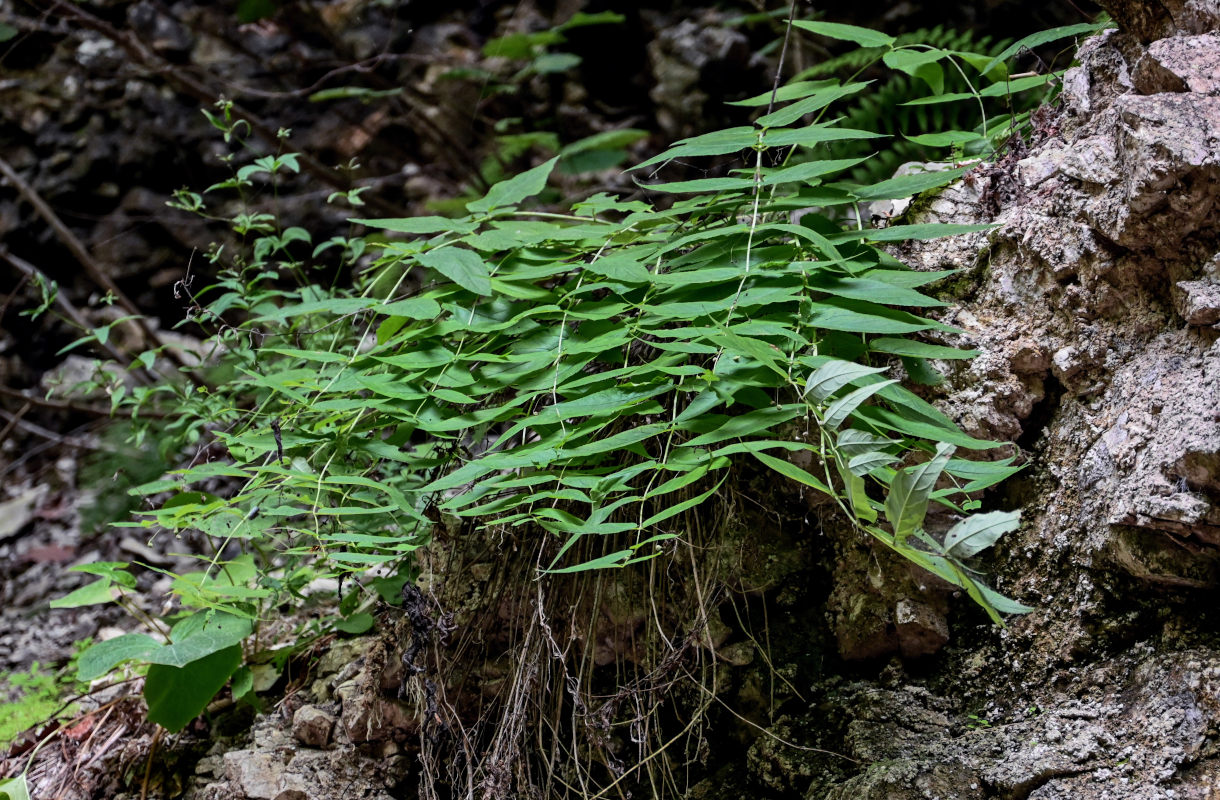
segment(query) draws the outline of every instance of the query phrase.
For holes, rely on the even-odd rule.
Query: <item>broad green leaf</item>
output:
[[[579,398],[550,405],[539,412],[539,416],[560,419],[570,419],[580,417],[596,417],[608,414],[625,416],[634,405],[669,390],[674,385],[668,381],[663,383],[650,385],[638,388],[618,387],[602,390]]]
[[[973,438],[956,428],[947,428],[908,414],[906,415],[877,406],[867,406],[858,410],[857,417],[878,425],[887,430],[892,430],[912,437],[947,443],[976,450],[983,450],[1003,446],[1000,442]]]
[[[701,504],[717,492],[724,481],[723,477],[717,484],[701,494],[687,499],[679,503],[669,505],[647,519],[641,524],[641,528],[646,529]]]
[[[241,664],[241,647],[235,645],[218,651],[180,667],[157,664],[150,666],[144,685],[144,695],[148,708],[148,719],[176,734],[202,712]]]
[[[834,39],[853,42],[864,47],[891,47],[896,40],[884,33],[866,28],[831,22],[798,20],[793,22],[794,27]]]
[[[557,458],[564,459],[582,457],[629,447],[652,437],[669,431],[670,427],[665,423],[654,423],[618,433],[612,436],[575,447],[562,449],[557,454]]]
[[[876,451],[897,444],[898,440],[884,438],[865,431],[852,428],[848,428],[840,431],[837,438],[836,447],[839,452],[851,459],[857,456]]]
[[[775,372],[783,379],[787,380],[787,370],[781,364],[787,365],[787,357],[785,353],[767,342],[739,335],[731,330],[723,329],[711,334],[710,340],[730,353],[735,353],[747,356]]]
[[[888,51],[883,57],[884,62],[890,67],[922,80],[937,95],[944,92],[944,71],[937,62],[948,55],[946,51],[935,49],[922,49],[904,48]]]
[[[409,384],[402,380],[386,374],[368,375],[361,375],[354,376],[360,386],[382,396],[403,400],[418,400],[428,397],[427,393],[417,386]]]
[[[515,205],[538,194],[545,188],[547,181],[560,156],[556,156],[541,165],[492,186],[484,198],[468,203],[465,208],[474,214],[484,214],[498,208]]]
[[[702,478],[709,471],[710,463],[704,463],[692,468],[680,469],[680,474],[661,484],[650,489],[643,495],[643,499],[649,499],[676,491]]]
[[[837,296],[889,305],[920,307],[941,307],[947,304],[909,288],[871,279],[867,277],[861,278],[842,277],[829,274],[816,274],[809,279],[810,288]]]
[[[858,158],[829,160],[821,161],[809,161],[791,166],[765,170],[762,177],[762,185],[766,186],[779,185],[790,183],[807,183],[818,177],[854,167],[868,160],[871,156]]]
[[[1058,73],[1039,75],[994,83],[979,91],[977,95],[968,92],[952,93],[923,97],[907,101],[899,104],[905,106],[914,106],[931,105],[968,100],[976,101],[978,97],[1001,97],[1047,86],[1058,80]]]
[[[562,157],[567,157],[588,151],[624,148],[649,136],[649,132],[641,129],[625,128],[599,132],[564,146],[560,153]]]
[[[31,800],[27,780],[24,774],[10,779],[0,780],[0,800]],[[4,25],[0,23],[0,33],[3,33]],[[4,41],[1,36],[0,41]]]
[[[970,558],[995,543],[1003,534],[1016,530],[1020,522],[1020,511],[1007,512],[998,511],[972,515],[954,525],[946,534],[943,545],[946,554],[958,558]]]
[[[131,565],[127,562],[94,562],[88,564],[78,565],[70,568],[69,571],[90,574],[108,578],[128,588],[134,588],[136,584],[135,576],[126,571]],[[230,470],[237,472],[236,477],[250,477],[247,473],[225,465]],[[191,476],[204,474],[203,470],[195,472]]]
[[[859,476],[867,475],[874,470],[891,464],[897,460],[897,456],[881,451],[869,450],[854,456],[847,462],[847,469],[853,474]]]
[[[293,318],[310,314],[323,314],[339,316],[347,315],[366,310],[378,304],[377,300],[373,298],[336,297],[324,300],[315,300],[288,304],[276,310],[265,313],[253,320],[260,323],[278,322]]]
[[[420,369],[426,369],[443,366],[452,362],[457,358],[456,354],[439,342],[433,341],[428,342],[408,348],[408,352],[392,356],[376,357],[377,361],[407,370]]]
[[[633,170],[678,158],[713,155],[726,155],[753,147],[757,143],[758,137],[756,129],[750,126],[743,126],[724,130],[680,140],[671,148],[635,166]]]
[[[648,267],[638,261],[627,256],[616,254],[596,258],[582,266],[585,270],[617,280],[621,280],[630,283],[647,283],[652,277]]]
[[[55,599],[50,602],[50,607],[55,609],[66,608],[75,608],[111,602],[118,594],[118,589],[113,585],[113,581],[106,576],[79,588],[60,598]]]
[[[164,646],[150,636],[143,634],[133,633],[94,643],[81,653],[77,663],[77,680],[86,683],[90,682],[110,672],[113,668],[126,661],[133,660],[144,660],[148,654]]]
[[[489,271],[484,261],[473,251],[457,247],[444,247],[416,255],[416,260],[425,267],[435,270],[464,288],[479,295],[490,295],[492,291]]]
[[[812,303],[810,307],[811,313],[808,319],[809,324],[818,328],[856,333],[899,334],[946,327],[937,322],[863,301],[831,298],[821,302]]]
[[[368,567],[390,562],[402,557],[398,554],[376,554],[345,552],[339,553],[330,553],[327,558],[340,563]]]
[[[627,549],[608,554],[577,565],[560,568],[550,568],[542,571],[549,574],[564,574],[623,566],[626,561],[635,554],[633,550]]]
[[[711,193],[743,190],[751,188],[754,184],[754,180],[750,178],[738,178],[722,177],[720,178],[706,178],[655,184],[641,184],[645,189],[666,193]]]
[[[865,483],[862,476],[853,472],[843,463],[836,461],[835,465],[843,482],[850,507],[857,518],[871,523],[876,521],[878,514],[867,495]]]
[[[925,516],[929,499],[937,480],[955,449],[952,445],[942,443],[937,445],[936,454],[928,461],[916,466],[903,468],[897,472],[891,482],[885,505],[886,516],[892,527],[896,542],[904,542],[907,537],[921,527]]]
[[[145,659],[151,663],[175,667],[182,667],[240,643],[253,631],[251,620],[225,613],[200,612],[194,616],[199,620],[190,626],[177,625],[173,633],[173,643],[148,654]]]
[[[803,127],[790,129],[775,129],[766,131],[762,138],[762,144],[771,147],[796,146],[811,147],[828,142],[837,141],[888,138],[888,135],[864,130],[840,128],[829,125],[811,125]]]
[[[375,621],[373,616],[367,612],[358,612],[350,616],[339,619],[333,623],[336,630],[352,635],[358,635],[373,629]]]
[[[962,492],[971,493],[976,492],[994,485],[1021,471],[1024,467],[1020,465],[1013,465],[1014,457],[1010,457],[999,461],[971,461],[960,459],[953,459],[946,465],[946,472],[951,475],[965,479],[968,483],[961,488]]]
[[[433,319],[441,313],[441,307],[435,300],[429,297],[416,297],[408,299],[384,303],[377,306],[372,309],[376,314],[423,320]]]
[[[1025,614],[1034,611],[1033,607],[1028,606],[1004,596],[982,583],[977,583],[980,594],[987,604],[1001,614]]]
[[[254,673],[248,666],[242,666],[236,671],[232,677],[231,689],[233,700],[239,700],[251,694],[254,689]]]

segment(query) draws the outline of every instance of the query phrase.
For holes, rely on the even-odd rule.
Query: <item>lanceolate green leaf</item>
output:
[[[959,558],[967,558],[975,555],[995,543],[1003,534],[1013,531],[1019,526],[1020,511],[1006,512],[998,511],[972,515],[954,525],[946,534],[943,545],[946,553],[951,556]]]
[[[834,493],[823,481],[802,468],[786,460],[774,457],[760,451],[752,451],[751,454],[758,460],[775,471],[789,478],[826,494]]]
[[[253,616],[294,591],[278,565],[329,576],[383,567],[412,573],[415,554],[438,531],[436,511],[460,517],[478,537],[510,527],[524,548],[547,542],[554,572],[625,567],[661,552],[657,543],[718,521],[716,474],[743,453],[802,487],[830,495],[853,525],[962,589],[994,616],[1024,609],[990,591],[964,566],[1009,525],[991,514],[967,518],[943,544],[920,528],[930,501],[959,511],[969,496],[1015,472],[1014,463],[949,459],[952,446],[984,451],[996,444],[972,438],[939,409],[883,373],[901,357],[908,379],[935,376],[923,360],[969,358],[974,352],[944,346],[961,332],[921,312],[944,304],[928,285],[952,273],[909,270],[879,243],[988,230],[989,226],[924,224],[853,230],[854,205],[938,189],[970,167],[889,177],[890,142],[876,130],[844,127],[885,90],[829,79],[799,82],[740,102],[762,114],[757,124],[688,137],[635,168],[646,191],[628,200],[603,192],[566,210],[547,187],[552,170],[618,162],[643,134],[629,130],[596,134],[563,148],[564,156],[497,183],[458,220],[437,216],[355,221],[373,230],[369,238],[336,237],[325,244],[352,266],[350,287],[294,286],[277,262],[289,241],[323,239],[259,213],[241,221],[257,242],[230,268],[218,257],[223,283],[208,311],[225,322],[218,374],[237,376],[208,391],[177,398],[173,430],[212,433],[228,455],[141,488],[143,493],[176,492],[144,521],[265,552],[276,576],[264,581],[251,562],[232,558],[211,569],[176,577],[172,587],[185,604],[215,610],[174,627],[169,645],[136,634],[86,651],[81,672],[93,677],[128,661],[151,664],[149,705],[164,725],[183,726],[224,682]],[[904,92],[941,91],[958,73],[947,61],[977,70],[991,57],[914,45],[857,27],[815,22],[804,31],[864,46],[849,57],[916,77],[895,82]],[[986,125],[962,115],[949,132],[920,129],[915,112],[894,127],[922,146],[977,147],[1027,118],[998,97],[1055,80],[1035,75],[960,93],[990,110]],[[98,584],[59,603],[108,600],[118,586],[135,589],[134,575],[111,564],[97,567]],[[505,164],[536,143],[559,151],[559,142],[529,134],[503,138]],[[533,33],[508,43],[530,58]],[[197,490],[220,477],[225,487],[214,496]],[[340,616],[368,624],[351,603]],[[907,466],[937,448],[931,462]]]
[[[997,55],[984,67],[979,71],[986,73],[999,64],[1016,55],[1024,49],[1033,49],[1049,43],[1067,38],[1095,33],[1109,23],[1093,23],[1083,23],[1055,28],[1031,34],[1018,40]]]
[[[939,444],[936,453],[930,460],[920,465],[899,470],[891,481],[890,490],[885,503],[885,512],[896,541],[902,542],[922,525],[931,493],[944,468],[955,449],[952,445]]]
[[[805,393],[811,400],[819,402],[828,398],[840,388],[863,377],[885,372],[885,368],[869,367],[852,362],[831,358],[811,374],[806,382]]]
[[[852,391],[837,399],[829,405],[824,413],[823,420],[824,426],[831,430],[837,429],[863,402],[887,386],[897,383],[896,379],[861,387]]]
[[[878,31],[845,24],[819,21],[803,21],[799,20],[792,23],[795,27],[826,37],[853,42],[863,47],[888,47],[894,44],[894,38]]]
[[[868,82],[864,82],[829,88],[815,93],[784,108],[761,117],[756,121],[757,125],[768,128],[780,127],[788,125],[798,120],[805,115],[819,110],[844,97],[849,96],[862,90],[868,86]]]
[[[468,203],[466,207],[472,214],[482,214],[496,209],[515,205],[538,194],[545,188],[547,180],[559,159],[557,156],[538,166],[493,186],[484,198]]]
[[[945,186],[955,181],[971,167],[966,166],[953,169],[913,173],[889,179],[870,186],[857,189],[853,193],[856,198],[863,201],[870,201],[910,197],[924,191]]]

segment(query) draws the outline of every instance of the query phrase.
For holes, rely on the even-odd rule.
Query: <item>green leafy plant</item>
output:
[[[339,630],[366,631],[373,602],[390,599],[414,573],[413,555],[441,532],[518,530],[537,541],[543,574],[622,567],[655,557],[705,514],[733,464],[752,463],[830,497],[853,527],[967,593],[994,620],[1030,609],[988,588],[972,559],[1018,525],[1016,512],[974,513],[978,493],[1018,471],[1013,459],[987,460],[997,443],[975,439],[900,382],[901,374],[935,374],[934,363],[976,354],[920,338],[955,329],[924,314],[946,304],[921,290],[952,273],[912,271],[886,251],[887,244],[985,230],[988,225],[918,224],[864,227],[861,204],[938,189],[957,179],[967,167],[859,183],[846,176],[867,157],[826,158],[831,144],[877,142],[879,133],[845,126],[827,114],[869,86],[831,79],[793,82],[741,103],[761,111],[754,124],[687,138],[635,168],[642,177],[675,160],[716,159],[732,167],[722,176],[642,184],[658,204],[597,194],[566,208],[533,208],[562,156],[496,184],[453,217],[355,218],[370,234],[338,236],[322,243],[251,205],[228,219],[240,248],[212,248],[217,281],[197,292],[182,284],[196,321],[212,327],[217,361],[209,384],[163,384],[117,400],[136,417],[151,402],[170,413],[164,429],[181,438],[213,439],[212,455],[133,490],[149,507],[132,526],[200,537],[212,546],[199,571],[173,577],[183,612],[166,619],[151,618],[130,598],[136,581],[123,562],[77,567],[98,580],[57,602],[59,607],[117,600],[150,629],[93,645],[80,659],[80,678],[93,679],[128,661],[146,667],[150,717],[173,731],[185,726],[232,677],[236,696],[249,693],[250,632],[283,603],[303,601],[302,587],[315,578],[356,577],[340,606]],[[1003,79],[981,87],[996,66],[973,55],[904,44],[877,32],[823,22],[800,26],[873,49],[870,57],[942,92],[942,64],[976,73],[970,96],[978,102],[1025,85]],[[180,192],[172,205],[207,216],[208,195],[233,192],[246,201],[298,167],[293,153],[257,157],[203,193]],[[353,285],[327,288],[311,282],[311,263],[333,247],[356,269]],[[238,145],[247,126],[225,105],[208,119]],[[924,142],[955,149],[993,138],[985,124],[972,134]],[[924,525],[934,503],[959,517],[939,535]],[[331,201],[360,205],[356,197],[332,194]]]
[[[1010,76],[1006,61],[1019,54],[1061,39],[1094,33],[1109,24],[1108,18],[1094,23],[1085,23],[1037,33],[1015,41],[992,42],[989,37],[975,38],[971,33],[938,26],[891,37],[881,34],[852,38],[835,35],[840,27],[832,23],[795,23],[800,28],[816,37],[845,38],[861,46],[838,56],[824,60],[796,74],[794,82],[836,76],[851,81],[863,75],[873,76],[880,64],[890,68],[869,90],[853,96],[843,109],[843,125],[883,133],[893,137],[883,146],[872,150],[870,158],[851,171],[853,181],[873,183],[892,173],[903,163],[941,159],[947,147],[951,159],[984,157],[1028,125],[1030,112],[1056,90],[1059,72]],[[830,151],[835,157],[844,158],[870,154],[866,142],[848,141],[831,144]]]

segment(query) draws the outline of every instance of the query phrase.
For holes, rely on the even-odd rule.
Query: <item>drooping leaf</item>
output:
[[[882,367],[869,367],[853,362],[836,359],[830,359],[812,373],[806,381],[805,394],[815,402],[821,402],[829,397],[842,387],[867,375],[879,374],[887,371]]]
[[[943,545],[947,555],[959,558],[967,558],[975,555],[995,543],[1003,534],[1013,531],[1019,526],[1020,511],[1007,512],[998,511],[972,515],[954,525],[946,534]]]
[[[927,240],[962,234],[989,230],[996,226],[991,224],[928,223],[908,225],[897,225],[884,228],[845,231],[830,237],[834,242],[861,239],[865,239],[878,242],[887,242],[913,240]]]
[[[887,386],[895,384],[898,380],[890,380],[883,382],[866,385],[852,391],[837,399],[828,406],[823,417],[823,425],[830,430],[835,430],[866,400]]]
[[[759,118],[755,124],[765,128],[777,128],[791,124],[807,114],[820,110],[838,100],[861,91],[868,86],[870,82],[863,82],[831,87],[814,93],[807,97],[790,105]]]
[[[896,541],[902,542],[922,525],[927,509],[928,502],[936,482],[955,449],[952,445],[942,443],[937,446],[936,454],[928,461],[916,466],[903,468],[897,472],[891,482],[885,505],[885,512]]]
[[[802,468],[786,460],[777,458],[757,450],[749,451],[758,461],[784,476],[829,495],[834,493],[823,481]]]
[[[203,711],[241,664],[241,647],[232,646],[181,666],[169,666],[154,663],[149,669],[143,691],[148,708],[148,718],[173,733],[180,731]]]

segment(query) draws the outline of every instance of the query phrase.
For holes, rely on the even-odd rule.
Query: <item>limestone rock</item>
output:
[[[1177,36],[1156,41],[1149,45],[1146,54],[1136,63],[1132,78],[1134,87],[1140,94],[1154,94],[1164,92],[1192,92],[1210,95],[1220,94],[1220,62],[1216,58],[1216,53],[1220,51],[1220,36],[1214,33],[1195,36]]]
[[[1100,0],[1100,4],[1118,24],[1120,29],[1131,34],[1145,42],[1153,41],[1180,32],[1199,34],[1220,28],[1220,3],[1215,0],[1159,0],[1155,3],[1142,0]]]
[[[320,748],[328,744],[335,721],[334,717],[316,706],[306,705],[298,709],[293,716],[292,727],[292,733],[297,740],[306,745]]]
[[[1204,280],[1200,281],[1181,281],[1176,284],[1179,293],[1175,299],[1177,311],[1190,325],[1201,326],[1213,325],[1220,321],[1220,282],[1213,280]]]

